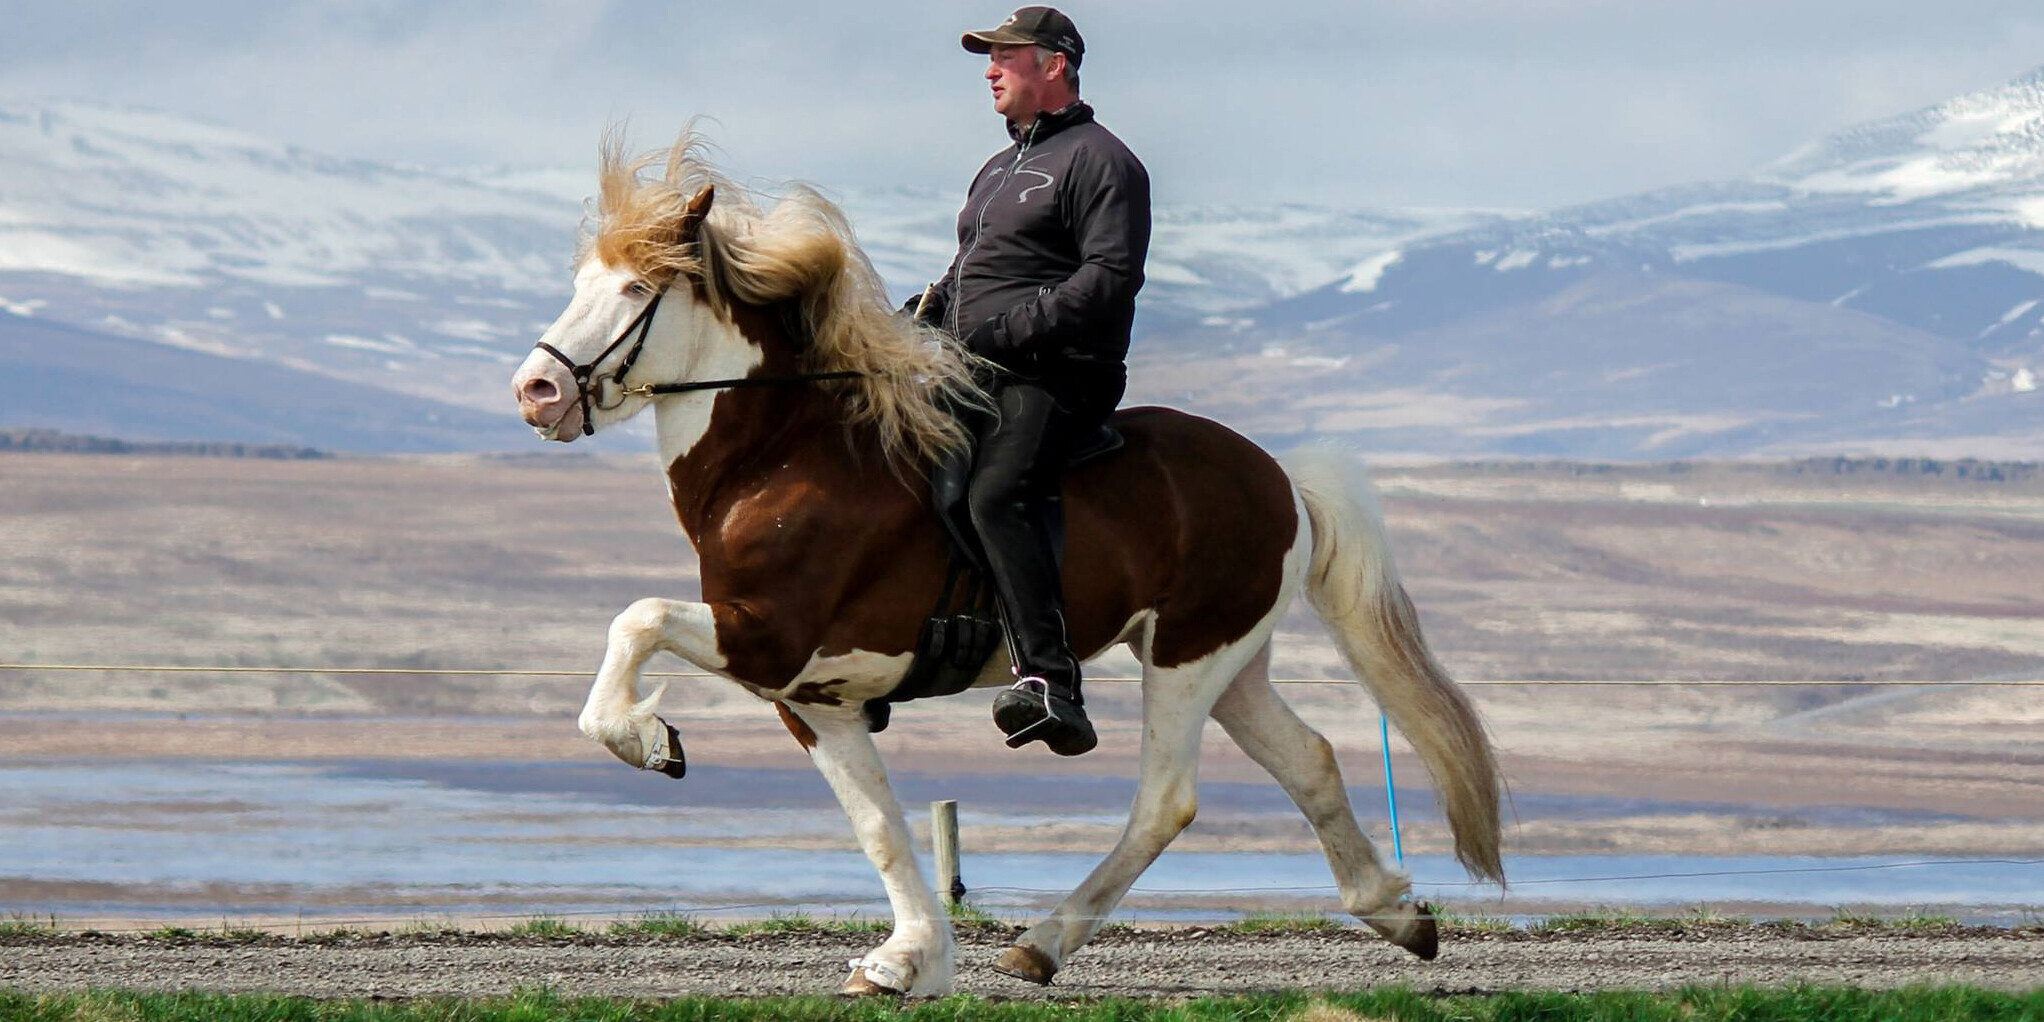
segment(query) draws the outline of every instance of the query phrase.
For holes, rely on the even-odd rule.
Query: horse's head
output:
[[[706,186],[676,208],[640,215],[628,229],[605,234],[589,247],[575,275],[573,298],[513,376],[512,387],[523,417],[545,439],[567,442],[636,415],[652,397],[642,389],[648,383],[681,378],[703,358],[705,312],[696,300],[694,280],[686,269],[715,196],[714,187]]]
[[[661,449],[671,460],[705,435],[725,388],[743,379],[748,387],[776,386],[819,408],[827,401],[845,428],[872,438],[895,466],[917,468],[962,445],[967,437],[950,410],[985,403],[970,357],[949,337],[898,320],[878,273],[859,250],[842,210],[811,188],[793,184],[763,212],[745,189],[730,185],[701,159],[699,138],[688,132],[671,148],[628,159],[616,134],[605,139],[597,214],[576,273],[574,298],[511,381],[524,418],[546,439],[567,441],[632,417],[659,397]]]

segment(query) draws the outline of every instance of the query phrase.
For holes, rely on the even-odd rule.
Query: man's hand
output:
[[[999,343],[1001,336],[997,329],[998,317],[985,320],[962,340],[968,350],[989,360],[1008,372],[1026,378],[1034,378],[1042,372],[1042,358],[1039,351],[1033,348],[1017,348]]]
[[[940,326],[944,311],[943,298],[936,284],[932,283],[918,296],[907,301],[901,308],[898,314],[919,325],[935,328]]]

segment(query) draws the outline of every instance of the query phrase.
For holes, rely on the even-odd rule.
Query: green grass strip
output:
[[[1619,992],[1590,994],[1536,993],[1440,996],[1399,988],[1330,995],[1278,994],[1174,1001],[1113,999],[1076,1002],[992,1002],[964,996],[921,1002],[849,1001],[821,997],[738,1000],[693,997],[662,1001],[562,998],[540,990],[495,999],[432,999],[400,1002],[326,1001],[282,996],[107,992],[36,994],[0,990],[0,1020],[7,1022],[560,1022],[955,1022],[984,1019],[999,1022],[1236,1022],[1663,1022],[1950,1022],[1954,1020],[2044,1022],[2044,990],[2014,995],[1958,985],[1883,991],[1830,987],[1776,989],[1699,987],[1666,994]]]

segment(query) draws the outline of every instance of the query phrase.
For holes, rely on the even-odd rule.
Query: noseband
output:
[[[583,436],[593,436],[592,392],[599,384],[594,374],[596,368],[636,332],[637,338],[615,371],[606,377],[620,388],[619,404],[633,392],[622,382],[644,349],[653,319],[665,292],[656,293],[646,306],[616,337],[604,350],[588,363],[578,364],[555,347],[543,341],[537,343],[535,348],[552,356],[571,371],[578,389],[578,399],[583,415]],[[614,405],[596,405],[608,410]]]
[[[577,400],[583,412],[582,435],[592,436],[594,431],[592,407],[607,410],[618,407],[628,397],[649,397],[694,391],[792,385],[804,383],[857,378],[863,374],[855,371],[841,371],[700,381],[691,381],[628,386],[623,382],[646,345],[652,322],[663,296],[664,292],[655,295],[644,309],[630,321],[606,348],[588,363],[578,364],[555,347],[543,341],[534,346],[566,366],[573,375],[578,389]],[[598,376],[595,369],[635,333],[637,337],[615,370]],[[596,396],[605,378],[618,386],[618,399],[606,405]]]

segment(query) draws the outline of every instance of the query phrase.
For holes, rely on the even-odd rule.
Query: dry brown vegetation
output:
[[[295,462],[0,453],[0,659],[25,662],[547,668],[579,672],[562,678],[0,672],[0,757],[137,754],[309,758],[352,756],[599,758],[571,725],[611,616],[638,596],[694,594],[693,556],[668,511],[659,473],[638,459],[349,459]],[[1401,563],[1441,659],[1463,680],[1941,680],[2044,677],[2044,480],[1756,465],[1602,467],[1497,465],[1392,468],[1378,474]],[[1517,792],[1707,800],[1751,806],[1740,814],[1655,813],[1585,822],[1527,817],[1514,830],[1517,850],[1996,851],[2044,846],[2044,754],[2034,744],[2044,713],[2036,688],[1601,688],[1546,684],[1476,689]],[[773,715],[727,684],[682,684],[669,702],[697,723],[690,751],[704,762],[801,764]],[[910,770],[987,754],[983,699],[904,707],[882,744]],[[1133,686],[1098,686],[1103,749],[1075,763],[1028,756],[1012,766],[1042,773],[1132,771],[1136,736]],[[1301,686],[1286,691],[1349,754],[1375,750],[1375,716],[1356,686]],[[1961,814],[1968,818],[1871,832],[1808,821],[1802,807],[1838,803]],[[1288,621],[1276,665],[1281,677],[1335,676],[1339,661],[1303,610]],[[1194,846],[1305,847],[1306,833],[1233,833],[1213,819],[1187,838]],[[1251,780],[1256,770],[1215,738],[1206,777]],[[1444,843],[1423,821],[1408,836],[1408,848]],[[495,719],[454,729],[434,720],[455,715]],[[151,715],[111,720],[80,716],[97,710]],[[156,714],[209,714],[177,725]]]

